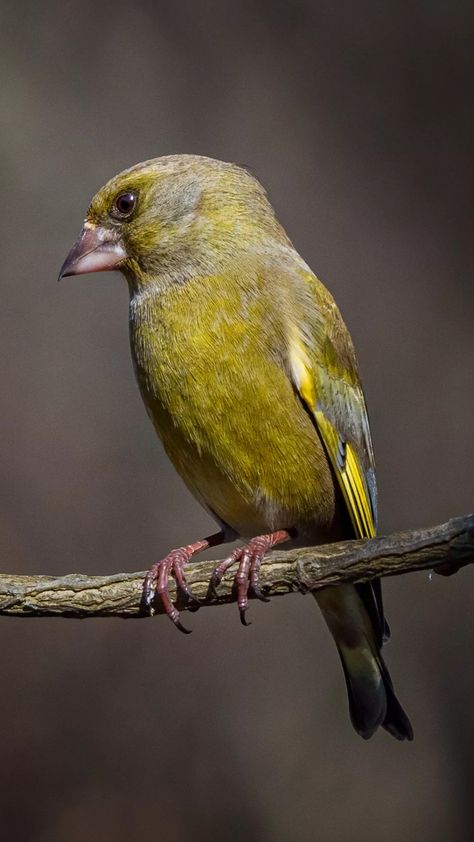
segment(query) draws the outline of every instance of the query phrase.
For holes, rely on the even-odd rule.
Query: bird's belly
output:
[[[219,407],[203,404],[198,411],[171,415],[168,408],[156,399],[146,401],[151,418],[171,461],[193,495],[220,521],[228,525],[240,536],[248,537],[282,528],[294,528],[309,540],[323,541],[332,539],[338,530],[336,526],[336,495],[333,478],[317,433],[305,412],[301,409],[301,417],[291,418],[278,401],[273,404],[273,413],[265,410],[247,412],[249,423],[239,420],[239,405],[234,405],[231,418],[228,413],[219,413]]]
[[[194,298],[192,324],[183,312],[180,318],[169,308],[160,317],[137,311],[131,321],[131,343],[136,375],[147,410],[173,464],[193,494],[218,518],[244,537],[283,528],[292,528],[314,540],[325,540],[333,537],[338,505],[333,475],[315,425],[301,404],[268,332],[250,329],[249,325],[263,323],[265,310],[249,316],[249,323],[243,320],[227,322],[236,305],[215,300]]]

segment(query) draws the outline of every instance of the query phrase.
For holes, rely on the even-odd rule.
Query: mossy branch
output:
[[[391,576],[427,569],[446,576],[474,561],[474,515],[468,515],[428,529],[412,530],[364,541],[358,540],[270,553],[261,565],[261,584],[263,592],[272,597],[294,592],[304,593],[332,584],[366,581],[376,577]],[[149,615],[142,605],[142,589],[145,571],[131,573],[119,573],[107,576],[90,576],[83,574],[69,574],[61,577],[0,574],[0,615],[22,617],[57,616],[73,618],[104,617],[141,618]],[[225,604],[234,600],[232,588],[233,576],[228,574],[220,585],[217,598],[206,601],[208,585],[216,561],[195,561],[187,569],[187,579],[194,594],[207,605]],[[178,596],[178,608],[187,608]],[[174,581],[170,586],[170,593],[175,597]],[[161,605],[156,605],[156,612],[161,613]]]

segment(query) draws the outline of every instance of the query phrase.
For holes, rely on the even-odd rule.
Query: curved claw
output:
[[[192,630],[187,628],[181,623],[180,619],[175,619],[173,621],[176,627],[180,631],[185,634],[191,634]]]
[[[155,612],[153,604],[155,596],[155,589],[151,589],[146,591],[143,596],[143,603],[145,607],[149,612],[152,617]]]
[[[189,601],[186,606],[188,611],[192,613],[196,613],[201,607],[201,601],[194,597],[191,597]]]
[[[251,587],[251,589],[255,597],[256,597],[263,602],[268,603],[271,601],[269,597],[263,593],[261,589],[258,585],[254,584]]]
[[[142,600],[144,605],[149,612],[150,616],[154,616],[155,612],[153,603],[156,595],[156,575],[153,568],[152,568],[147,575],[145,581],[143,589]]]
[[[206,599],[209,600],[217,599],[218,594],[217,593],[217,588],[221,582],[221,578],[216,572],[216,570],[214,570],[209,581],[208,589]]]
[[[241,608],[239,607],[240,620],[243,626],[247,627],[251,625],[252,625],[252,623],[246,620],[246,615],[247,607]]]
[[[178,630],[185,634],[190,634],[192,630],[186,628],[182,623],[180,619],[180,614],[178,610],[173,606],[168,606],[169,599],[166,595],[163,599],[165,604],[166,612]]]
[[[181,594],[183,599],[186,606],[189,611],[193,612],[197,611],[201,607],[201,603],[191,590],[187,585],[179,583],[178,589]]]

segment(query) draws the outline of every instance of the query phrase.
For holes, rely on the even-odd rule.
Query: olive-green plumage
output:
[[[240,167],[197,156],[172,156],[142,163],[113,178],[93,199],[86,218],[86,229],[99,229],[124,252],[120,267],[128,282],[130,294],[130,343],[137,379],[147,410],[167,453],[190,490],[224,528],[244,538],[281,529],[291,530],[299,544],[375,535],[376,493],[373,456],[367,414],[351,339],[331,295],[293,248],[256,178]],[[399,739],[412,738],[410,723],[396,700],[380,651],[386,628],[379,585],[333,587],[315,593],[342,658],[354,727],[366,738],[381,724]],[[125,215],[117,211],[117,196],[133,196],[133,209]]]

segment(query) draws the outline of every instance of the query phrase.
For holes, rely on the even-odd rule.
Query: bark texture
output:
[[[450,575],[474,560],[474,515],[468,515],[431,528],[411,530],[369,540],[342,542],[314,547],[270,552],[261,565],[261,587],[266,596],[280,596],[295,592],[303,593],[330,585],[346,582],[362,582],[378,577],[390,576],[428,569],[442,575]],[[0,615],[20,617],[58,616],[67,618],[106,617],[139,618],[149,616],[142,603],[142,589],[146,571],[131,573],[118,573],[107,576],[92,576],[74,573],[59,577],[0,574]],[[195,561],[187,569],[187,580],[195,596],[206,605],[219,605],[233,601],[233,574],[228,575],[219,587],[217,598],[207,600],[208,583],[216,561]],[[178,594],[177,606],[184,611],[187,607]],[[169,586],[172,597],[177,598],[173,581]],[[161,605],[156,604],[156,613],[162,613]]]

